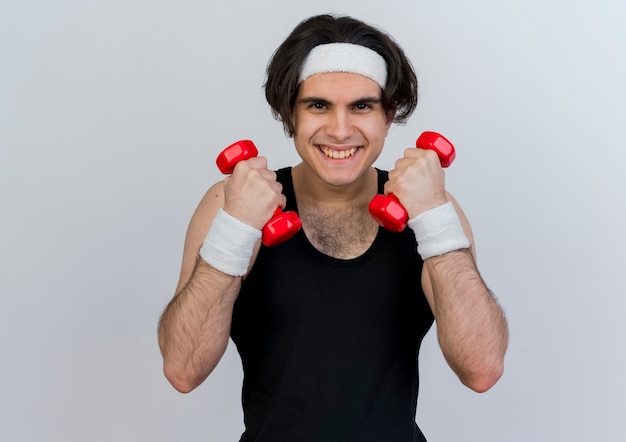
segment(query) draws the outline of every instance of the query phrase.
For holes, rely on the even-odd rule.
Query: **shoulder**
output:
[[[469,240],[471,245],[471,251],[475,254],[474,240],[472,230],[468,219],[461,207],[459,203],[453,195],[447,191],[446,192],[447,200],[453,204],[458,215],[465,234]]]
[[[177,292],[184,286],[191,276],[195,265],[199,250],[206,236],[212,222],[219,209],[223,207],[224,203],[224,182],[220,181],[211,186],[204,195],[197,207],[192,217],[187,230],[184,247],[181,271]]]

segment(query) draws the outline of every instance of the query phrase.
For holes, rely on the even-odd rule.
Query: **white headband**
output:
[[[387,68],[384,58],[376,52],[364,46],[350,43],[333,43],[316,46],[312,49],[303,63],[299,78],[299,83],[304,82],[310,76],[321,73],[342,72],[359,74],[369,78],[379,84],[382,89],[386,87],[387,73]]]

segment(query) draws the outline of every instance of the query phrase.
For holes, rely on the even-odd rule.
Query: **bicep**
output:
[[[218,182],[211,187],[206,193],[198,205],[192,217],[187,230],[185,241],[180,275],[176,291],[177,294],[186,286],[193,273],[198,258],[198,254],[213,220],[219,209],[223,207],[224,203],[224,193],[223,182]]]

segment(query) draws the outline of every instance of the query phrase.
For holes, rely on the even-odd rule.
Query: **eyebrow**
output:
[[[349,103],[349,106],[355,106],[361,104],[378,104],[382,103],[382,99],[378,97],[372,96],[366,96],[353,101],[353,102]],[[324,98],[312,96],[308,97],[304,97],[298,100],[298,103],[301,104],[320,103],[326,105],[332,105],[332,102]]]

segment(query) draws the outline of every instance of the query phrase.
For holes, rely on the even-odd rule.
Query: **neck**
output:
[[[313,173],[302,163],[292,168],[292,174],[293,182],[299,205],[302,203],[311,203],[317,205],[339,206],[367,204],[377,192],[378,182],[378,176],[376,171],[373,167],[367,170],[363,175],[353,182],[345,185],[336,185],[326,182],[317,175]]]
[[[299,213],[302,221],[302,227],[307,238],[316,249],[329,256],[340,259],[351,259],[362,255],[372,244],[379,229],[378,225],[371,217],[367,209],[367,205],[376,192],[378,180],[377,173],[374,168],[370,168],[358,179],[346,185],[333,185],[326,182],[313,173],[306,173],[305,165],[301,164],[292,169],[292,175]]]

